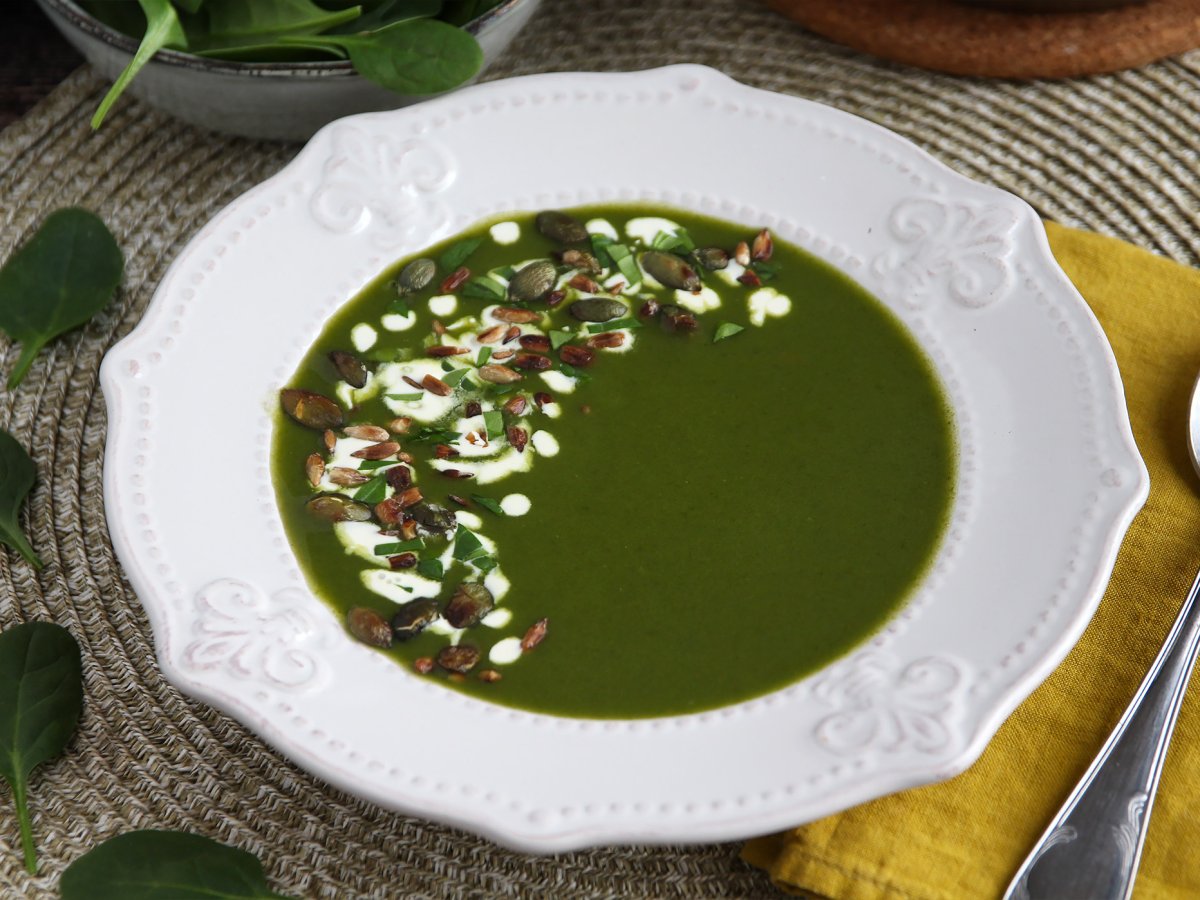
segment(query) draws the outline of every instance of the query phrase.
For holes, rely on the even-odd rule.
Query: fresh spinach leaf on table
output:
[[[99,128],[112,106],[137,74],[157,51],[165,48],[182,49],[187,48],[187,39],[177,13],[169,0],[138,0],[146,18],[146,29],[139,46],[133,57],[105,96],[93,117],[91,124],[93,129]]]
[[[310,0],[205,0],[202,10],[196,17],[189,17],[185,24],[189,50],[214,52],[224,49],[234,49],[247,45],[269,45],[286,36],[316,34],[355,20],[361,16],[361,7],[356,6],[334,11],[324,9]]]
[[[122,278],[124,261],[116,241],[100,219],[86,210],[70,208],[52,212],[31,239],[12,255],[0,271],[0,326],[12,339],[21,342],[21,353],[7,383],[10,390],[18,385],[41,348],[51,339],[86,322],[110,300]]]
[[[457,87],[475,75],[482,65],[482,52],[476,39],[462,27],[500,4],[503,0],[362,0],[356,5],[347,0],[138,0],[145,19],[143,27],[129,11],[131,4],[104,0],[82,0],[86,10],[131,37],[142,31],[139,50],[104,99],[91,124],[98,129],[115,101],[149,59],[161,49],[175,49],[210,58],[268,62],[348,58],[360,75],[398,93],[413,96],[435,94]]]
[[[36,467],[20,443],[8,432],[0,429],[0,542],[17,550],[28,563],[40,569],[42,564],[18,524],[20,508],[36,479]]]
[[[61,753],[76,728],[81,711],[83,694],[80,648],[67,629],[47,622],[29,622],[0,632],[0,774],[10,785],[16,807],[26,867],[31,874],[36,874],[37,864],[27,800],[28,778],[34,768]]]
[[[171,831],[144,830],[126,833],[106,841],[72,863],[64,872],[60,882],[61,900],[290,900],[269,889],[260,861],[251,853],[227,846],[203,836]]]
[[[462,29],[434,19],[416,19],[399,22],[372,32],[350,35],[323,35],[319,38],[345,50],[359,74],[397,93],[415,96],[442,92],[462,84],[477,73],[483,62],[482,51],[474,38]],[[283,38],[280,42],[287,43],[291,39]]]

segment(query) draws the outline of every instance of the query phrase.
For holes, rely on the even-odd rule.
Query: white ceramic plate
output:
[[[1007,714],[1054,668],[1080,634],[1102,595],[1120,540],[1149,487],[1134,445],[1114,358],[1091,312],[1053,261],[1037,216],[1020,199],[960,177],[897,135],[834,109],[741,86],[706,68],[683,66],[631,74],[556,74],[492,83],[406,110],[351,118],[324,128],[288,168],[233,203],[201,231],[170,269],[140,327],[107,356],[101,375],[111,418],[104,478],[113,543],[152,622],[162,669],[179,688],[239,718],[290,759],[345,790],[397,809],[461,826],[518,849],[554,851],[601,843],[732,839],[795,825],[896,790],[947,778],[971,764]],[[419,677],[348,638],[333,613],[310,594],[281,528],[269,477],[268,452],[277,393],[330,314],[396,258],[501,212],[627,199],[660,202],[770,229],[848,272],[898,314],[930,355],[953,401],[960,442],[960,477],[950,530],[932,571],[902,612],[877,636],[844,659],[783,691],[709,713],[638,721],[588,721],[529,714],[466,698]]]

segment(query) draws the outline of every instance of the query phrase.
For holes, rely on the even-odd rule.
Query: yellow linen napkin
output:
[[[742,854],[784,889],[846,900],[997,897],[1090,762],[1129,701],[1162,643],[1200,564],[1200,484],[1186,451],[1187,405],[1200,365],[1200,273],[1114,239],[1047,223],[1047,231],[1057,260],[1093,309],[1113,347],[1123,379],[1135,437],[1152,477],[1149,500],[1126,536],[1104,599],[1081,640],[1051,677],[1006,722],[975,765],[948,782],[889,796],[779,835],[748,841]],[[1135,898],[1200,897],[1200,673],[1184,703],[1154,806]]]

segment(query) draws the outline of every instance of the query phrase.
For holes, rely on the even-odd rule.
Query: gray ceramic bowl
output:
[[[351,114],[402,107],[426,98],[397,95],[358,76],[347,61],[300,63],[243,63],[209,59],[174,51],[161,51],[139,74],[127,91],[147,103],[192,124],[222,132],[267,139],[304,140],[330,121]],[[54,24],[101,74],[112,80],[124,69],[137,47],[137,41],[101,23],[70,0],[36,0]],[[497,58],[531,17],[541,0],[508,0],[466,26],[483,48],[485,67]]]

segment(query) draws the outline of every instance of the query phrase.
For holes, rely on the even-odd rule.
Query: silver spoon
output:
[[[1156,660],[1105,745],[1017,872],[1003,897],[1007,900],[1064,900],[1068,898],[1107,900],[1131,896],[1157,785],[1184,692],[1200,646],[1200,578],[1198,574]],[[1195,469],[1200,476],[1200,383],[1198,379],[1190,400],[1188,438],[1189,451]]]

